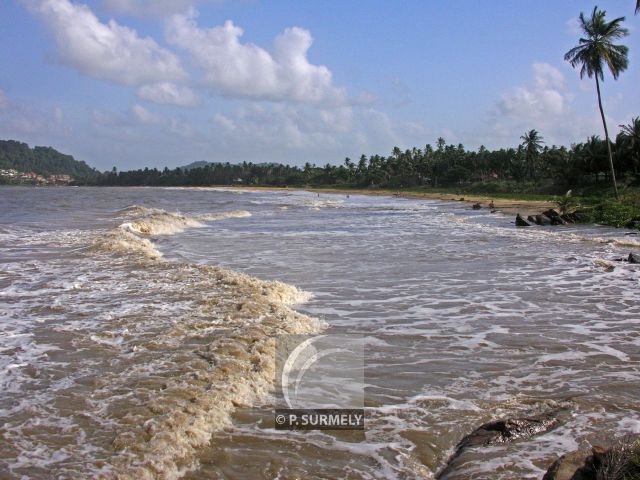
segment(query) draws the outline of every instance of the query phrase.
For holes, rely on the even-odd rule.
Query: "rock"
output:
[[[536,220],[536,219],[533,215],[529,215],[527,218],[527,221],[531,223],[537,223]]]
[[[640,220],[638,219],[633,219],[625,224],[625,228],[637,230],[638,229],[640,229]]]
[[[630,253],[627,260],[628,260],[629,263],[634,264],[640,264],[640,254]]]
[[[515,440],[526,439],[548,431],[556,427],[561,423],[560,415],[563,411],[558,409],[534,416],[521,418],[512,418],[493,421],[482,425],[473,432],[465,437],[458,445],[456,450],[460,451],[470,447],[485,446],[510,442]]]
[[[495,213],[499,210],[496,209],[493,209],[489,212],[491,213]]]
[[[576,210],[571,214],[574,221],[575,222],[586,222],[588,221],[590,216],[589,215],[586,211],[582,210]]]
[[[535,216],[535,222],[539,225],[550,225],[551,223],[551,219],[547,216],[543,214],[541,214]]]
[[[458,463],[457,459],[469,448],[489,446],[519,440],[527,439],[546,432],[561,424],[561,414],[566,411],[562,409],[555,409],[542,414],[521,418],[512,418],[497,420],[484,424],[471,433],[465,436],[458,444],[455,451],[444,468],[436,475],[437,479],[446,478],[450,473],[454,472]]]
[[[515,221],[516,226],[531,226],[531,223],[530,223],[526,220],[519,214],[517,214]]]
[[[471,207],[475,210],[478,210],[482,208],[480,203],[476,203]]]
[[[573,452],[563,455],[551,465],[543,477],[543,480],[596,480],[596,469],[601,457],[607,452],[600,447],[595,447],[590,451],[586,450]]]
[[[465,198],[464,197],[460,197],[459,200],[460,201],[465,201]]]
[[[561,215],[560,217],[566,224],[570,223],[574,223],[574,221],[571,214],[567,214],[565,215]]]
[[[552,209],[549,209],[541,213],[550,218],[559,217],[560,215],[556,210]]]
[[[550,216],[551,224],[552,225],[567,225],[567,222],[559,216],[552,216],[551,218]]]

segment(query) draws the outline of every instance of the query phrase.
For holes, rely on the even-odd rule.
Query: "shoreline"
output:
[[[550,208],[558,208],[554,202],[542,200],[530,200],[495,198],[488,195],[467,195],[461,196],[451,193],[406,191],[385,189],[339,188],[293,187],[238,186],[221,186],[216,188],[235,190],[262,191],[286,191],[299,190],[316,193],[381,196],[430,200],[438,200],[452,202],[463,202],[470,205],[480,203],[483,209],[489,209],[489,203],[493,201],[495,210],[501,213],[511,215],[521,214],[525,218],[529,215],[535,215]]]

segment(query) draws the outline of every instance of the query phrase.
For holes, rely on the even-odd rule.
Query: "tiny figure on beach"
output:
[[[493,200],[491,200],[489,204],[489,208],[492,209],[494,209],[495,208]]]

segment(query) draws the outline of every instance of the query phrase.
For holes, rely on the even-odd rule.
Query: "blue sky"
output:
[[[593,80],[581,80],[562,57],[578,40],[577,15],[592,10],[594,3],[568,0],[471,1],[393,1],[123,0],[4,0],[0,9],[0,138],[52,146],[102,169],[177,166],[199,160],[304,163],[340,163],[348,156],[390,152],[395,145],[405,148],[433,143],[439,136],[469,148],[513,146],[525,130],[538,128],[548,144],[570,144],[601,133]],[[640,15],[633,16],[633,0],[613,0],[597,3],[610,17],[625,16],[630,35],[623,42],[630,47],[630,68],[616,81],[607,76],[602,89],[611,130],[640,114],[640,40]]]

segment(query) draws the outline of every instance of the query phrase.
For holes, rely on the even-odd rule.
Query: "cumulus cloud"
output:
[[[566,112],[567,104],[569,99],[568,94],[563,92],[564,84],[564,77],[560,71],[551,65],[543,63],[534,63],[533,68],[533,82],[529,85],[517,87],[503,96],[498,103],[497,107],[501,115],[535,123],[537,121],[559,116]]]
[[[72,132],[71,127],[65,123],[62,109],[58,106],[45,106],[19,102],[9,102],[0,89],[0,130],[6,138],[13,138],[32,143],[46,143],[54,139],[58,139],[69,136]]]
[[[164,123],[164,119],[159,115],[153,113],[141,106],[136,104],[132,108],[132,115],[139,123],[143,124],[152,125],[156,125]]]
[[[195,65],[204,72],[203,84],[215,92],[224,96],[277,101],[288,101],[332,105],[343,105],[347,99],[345,90],[334,86],[331,72],[326,66],[310,64],[307,54],[313,40],[309,31],[296,27],[288,28],[275,39],[272,50],[268,50],[250,43],[242,43],[240,39],[244,31],[229,20],[224,25],[206,29],[199,28],[196,22],[196,15],[193,11],[188,14],[172,16],[167,25],[167,41],[190,54]]]
[[[173,105],[184,107],[189,107],[197,105],[198,101],[197,97],[191,89],[167,82],[141,86],[137,91],[137,95],[142,99],[160,104]]]
[[[150,37],[141,38],[135,30],[120,25],[113,20],[103,24],[86,5],[72,3],[68,0],[23,0],[31,11],[38,16],[52,32],[58,48],[57,55],[60,62],[77,70],[83,74],[96,78],[128,85],[136,85],[170,81],[184,78],[185,74],[176,55],[166,49],[161,47]]]
[[[103,0],[102,5],[105,9],[114,13],[135,16],[155,16],[160,17],[187,11],[199,4],[215,4],[222,3],[222,0]]]
[[[567,89],[565,76],[555,67],[545,63],[534,63],[532,69],[533,75],[530,83],[516,87],[501,96],[490,115],[491,130],[481,142],[491,145],[513,145],[526,130],[535,129],[541,132],[548,144],[568,144],[578,141],[598,131],[598,117],[594,115],[584,116],[577,113],[572,106],[574,95]]]

